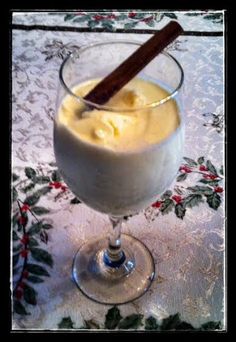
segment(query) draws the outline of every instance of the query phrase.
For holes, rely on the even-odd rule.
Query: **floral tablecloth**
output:
[[[114,329],[167,330],[193,329],[202,330],[224,330],[226,326],[225,317],[225,280],[224,253],[225,249],[224,172],[224,11],[186,12],[157,11],[145,12],[130,10],[125,12],[111,11],[91,12],[78,10],[74,12],[41,12],[13,12],[12,27],[12,175],[12,258],[13,262],[11,279],[13,308],[12,330],[63,329]],[[120,39],[146,41],[155,30],[161,28],[171,19],[178,20],[186,32],[166,49],[182,63],[185,74],[184,97],[184,107],[186,119],[186,132],[185,155],[177,177],[170,188],[148,208],[137,215],[127,218],[123,229],[141,240],[150,248],[159,272],[150,289],[145,295],[131,303],[115,307],[98,304],[85,297],[77,288],[71,278],[72,259],[79,246],[89,238],[106,233],[110,228],[107,216],[94,211],[83,204],[70,192],[57,170],[53,149],[52,132],[58,82],[58,70],[63,59],[70,51],[90,42]]]

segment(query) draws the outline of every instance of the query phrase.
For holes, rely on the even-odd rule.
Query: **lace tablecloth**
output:
[[[130,329],[179,329],[183,327],[199,329],[225,330],[224,303],[225,290],[224,281],[224,223],[225,219],[224,202],[224,88],[223,80],[224,56],[224,12],[144,12],[132,10],[125,12],[94,13],[80,11],[68,13],[14,13],[13,18],[12,43],[12,169],[13,176],[12,231],[12,255],[13,259],[12,278],[13,308],[12,329],[84,329],[110,328],[109,323],[116,316],[114,327]],[[186,119],[186,131],[185,156],[177,178],[165,195],[144,211],[126,220],[124,230],[143,241],[152,252],[159,273],[148,292],[138,300],[115,308],[95,303],[84,296],[71,280],[72,259],[79,246],[89,238],[106,233],[109,229],[109,222],[106,216],[92,210],[77,200],[58,174],[54,158],[52,132],[58,82],[58,71],[64,57],[71,51],[91,42],[121,39],[145,42],[154,30],[162,27],[171,19],[178,20],[186,31],[167,50],[176,57],[185,71],[184,104]]]

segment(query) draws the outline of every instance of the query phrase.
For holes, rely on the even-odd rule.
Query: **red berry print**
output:
[[[216,176],[211,174],[207,174],[202,177],[206,179],[214,180],[219,177]]]
[[[20,282],[18,285],[19,288],[24,289],[26,284],[24,282]]]
[[[26,233],[21,240],[21,243],[25,245],[26,243],[27,245],[29,241],[29,237]]]
[[[23,291],[19,289],[18,288],[15,292],[15,295],[16,299],[21,300],[21,299],[23,295]]]
[[[67,187],[60,182],[50,182],[49,185],[51,188],[60,189],[64,192],[67,190]]]
[[[172,198],[177,204],[181,203],[182,199],[182,197],[178,195],[173,195]]]
[[[50,182],[49,185],[50,187],[55,188],[59,188],[58,182]]]
[[[22,274],[23,278],[28,278],[29,272],[25,270],[24,270]]]
[[[152,207],[156,208],[160,208],[162,204],[162,202],[160,201],[156,201],[156,202],[152,204]]]
[[[22,212],[27,212],[30,208],[31,207],[27,204],[24,204],[21,208]]]
[[[23,258],[26,258],[28,254],[28,250],[25,249],[21,251],[20,254]]]
[[[116,15],[112,14],[110,15],[109,16],[108,14],[107,19],[115,19],[116,17]]]
[[[181,166],[179,170],[182,171],[184,172],[182,173],[190,173],[193,171],[187,166]]]
[[[54,182],[54,187],[57,189],[61,188],[62,184],[59,182]]]
[[[97,21],[102,20],[104,17],[100,15],[94,15],[93,18]]]
[[[21,225],[25,225],[27,221],[27,218],[23,216],[20,216],[19,221],[18,221]]]
[[[203,165],[200,165],[199,170],[202,171],[208,171],[207,167]]]
[[[222,193],[223,192],[223,188],[221,187],[216,187],[215,186],[214,191],[218,193]]]
[[[185,172],[187,173],[191,173],[192,171],[189,167],[185,167]]]
[[[130,12],[128,15],[129,18],[134,18],[136,15],[136,13],[134,12]]]

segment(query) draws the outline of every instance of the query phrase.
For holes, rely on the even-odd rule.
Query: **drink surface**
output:
[[[175,100],[170,100],[163,104],[151,109],[141,109],[146,105],[163,99],[169,95],[168,92],[156,84],[151,82],[136,78],[131,81],[120,91],[107,102],[106,106],[113,108],[115,111],[95,110],[85,110],[84,105],[79,103],[76,99],[69,95],[65,97],[59,109],[58,122],[65,127],[80,140],[116,151],[136,150],[152,144],[159,143],[176,130],[180,122],[178,112],[178,107]],[[83,97],[99,82],[99,78],[80,84],[71,90],[78,96]]]
[[[66,183],[78,198],[87,205],[98,211],[116,216],[128,215],[142,210],[155,201],[158,195],[166,190],[177,174],[183,153],[184,132],[178,106],[175,100],[170,100],[152,109],[128,111],[128,110],[143,107],[148,104],[164,98],[169,94],[157,84],[135,78],[105,105],[118,109],[113,112],[101,110],[85,110],[84,106],[74,97],[70,95],[65,96],[60,106],[54,122],[54,149],[58,167]],[[86,95],[99,80],[92,80],[74,87],[73,92],[82,97]]]

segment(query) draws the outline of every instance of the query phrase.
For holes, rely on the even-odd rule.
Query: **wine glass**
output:
[[[135,214],[148,207],[173,181],[178,171],[183,152],[184,130],[183,118],[181,112],[179,98],[184,76],[182,68],[178,61],[167,52],[162,52],[145,67],[136,77],[156,83],[168,91],[168,95],[161,99],[135,110],[143,111],[155,111],[156,107],[164,108],[168,101],[176,101],[179,111],[179,124],[175,131],[162,141],[134,151],[123,151],[116,153],[107,149],[87,144],[73,135],[58,122],[58,111],[54,120],[54,148],[56,160],[60,173],[71,190],[83,203],[100,212],[109,215],[112,229],[109,236],[95,237],[91,240],[85,242],[79,249],[74,258],[72,270],[73,279],[83,293],[92,300],[105,304],[122,304],[132,301],[145,293],[151,284],[155,274],[155,266],[153,258],[147,247],[139,240],[131,235],[121,234],[122,222],[125,216]],[[118,40],[96,43],[82,47],[69,55],[62,63],[59,74],[60,82],[58,92],[57,109],[59,109],[65,96],[71,96],[78,105],[91,105],[72,91],[75,86],[91,79],[104,78],[140,46],[139,42]],[[122,112],[121,108],[103,106],[93,103],[93,108],[100,110],[118,113]]]

